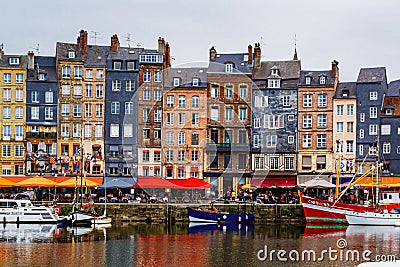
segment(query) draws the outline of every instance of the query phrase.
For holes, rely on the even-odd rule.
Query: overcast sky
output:
[[[129,45],[124,36],[131,34],[132,46],[140,45],[147,48],[157,48],[157,36],[162,36],[170,43],[174,66],[185,62],[208,61],[208,49],[214,45],[218,52],[246,52],[248,44],[262,43],[262,60],[280,60],[291,59],[293,55],[295,34],[297,37],[297,51],[302,63],[302,69],[330,69],[330,62],[334,59],[339,61],[340,81],[355,81],[360,67],[386,66],[389,80],[400,79],[400,17],[398,13],[400,6],[400,1],[396,0],[369,1],[363,0],[305,0],[258,0],[254,1],[236,0],[117,0],[110,1],[100,0],[71,0],[67,1],[47,0],[9,0],[2,3],[0,39],[6,54],[23,54],[40,44],[40,55],[54,55],[56,41],[75,42],[80,29],[85,29],[93,38],[95,32],[100,33],[97,44],[109,45],[111,35],[117,33],[122,46]],[[89,43],[94,45],[95,39],[89,37]]]

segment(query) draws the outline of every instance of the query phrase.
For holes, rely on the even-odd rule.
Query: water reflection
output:
[[[356,266],[356,262],[348,262],[332,261],[325,259],[321,262],[281,262],[275,258],[273,262],[267,261],[258,261],[257,252],[267,246],[271,250],[310,250],[321,251],[329,247],[336,248],[336,243],[339,238],[345,238],[349,249],[370,249],[374,254],[383,253],[399,254],[400,234],[400,228],[390,227],[375,227],[299,225],[198,225],[178,224],[170,226],[163,224],[151,224],[139,223],[126,225],[114,225],[107,228],[83,228],[79,227],[58,229],[53,225],[38,225],[34,226],[20,225],[7,225],[0,228],[0,266],[183,266],[336,266]]]

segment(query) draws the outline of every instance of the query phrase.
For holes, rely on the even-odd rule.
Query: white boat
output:
[[[352,225],[369,225],[390,226],[400,226],[400,214],[398,213],[387,213],[365,212],[347,212],[346,214],[346,218],[349,224]]]
[[[112,222],[112,218],[110,217],[108,217],[104,215],[102,216],[94,217],[91,221],[92,224],[95,225],[111,224]]]
[[[5,224],[0,227],[0,242],[4,241],[4,242],[27,243],[43,242],[43,240],[53,239],[53,234],[57,227],[55,224]]]
[[[39,206],[34,206],[30,200],[22,199],[0,199],[0,222],[7,223],[48,223],[57,223],[58,216],[51,207]]]

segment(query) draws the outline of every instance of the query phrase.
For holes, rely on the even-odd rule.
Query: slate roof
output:
[[[87,57],[85,61],[85,65],[90,66],[105,66],[106,64],[107,58],[109,51],[109,47],[105,46],[100,46],[88,45],[88,53]]]
[[[320,85],[319,78],[322,75],[326,77],[325,84],[326,85],[330,85],[334,84],[334,80],[332,77],[332,71],[330,70],[312,71],[314,70],[302,70],[300,76],[300,78],[299,85],[304,86],[313,86]],[[311,77],[311,84],[307,85],[305,82],[305,78],[307,77]]]
[[[384,67],[378,67],[376,68],[361,68],[358,77],[357,82],[360,83],[380,82],[386,81],[386,68]]]
[[[33,70],[28,70],[28,80],[31,81],[37,81],[38,79],[38,73],[42,74],[45,74],[47,77],[47,81],[52,82],[57,82],[58,76],[57,78],[56,65],[56,58],[51,56],[35,56],[34,59],[34,65],[35,69]],[[39,68],[39,72],[38,72],[38,68]],[[42,82],[44,81],[39,81]]]
[[[277,67],[279,76],[283,79],[296,79],[300,78],[301,64],[301,62],[297,60],[291,60],[287,61],[271,61],[261,62],[261,64],[260,68],[254,69],[253,78],[254,79],[267,79],[271,74],[271,69],[275,66]]]
[[[214,59],[210,59],[210,62],[208,68],[208,73],[225,73],[225,63],[232,63],[234,64],[234,68],[233,73],[236,73],[251,74],[253,69],[253,66],[248,64],[248,60],[247,59],[248,53],[242,53],[222,54],[218,54],[217,52]],[[253,63],[254,61],[254,55],[253,57]]]
[[[27,55],[3,55],[1,60],[0,61],[0,67],[7,68],[17,68],[15,69],[26,68],[27,66],[27,59],[28,61]],[[10,66],[9,62],[9,58],[19,58],[19,63],[18,65],[12,64]]]
[[[388,87],[387,96],[399,96],[400,94],[400,79],[398,80],[396,80],[389,83]]]
[[[109,59],[117,59],[134,60],[138,60],[139,58],[139,53],[144,49],[136,48],[131,48],[123,47],[119,47],[117,52],[113,52],[109,51],[108,58]]]
[[[79,45],[77,44],[71,43],[67,43],[57,42],[56,45],[56,57],[60,60],[80,61],[84,59],[84,52],[79,49]],[[75,51],[75,58],[69,58],[67,53],[71,51]]]
[[[385,108],[382,111],[381,115],[385,115],[385,110],[385,109],[387,106],[391,106],[395,108],[394,109],[392,115],[386,115],[387,116],[400,116],[400,96],[385,96],[383,105]]]
[[[343,83],[338,83],[334,97],[335,98],[339,98],[337,99],[343,98],[347,99],[348,98],[356,98],[357,96],[357,92],[356,87],[357,83],[355,82],[345,82]],[[347,92],[347,96],[346,94]]]
[[[169,68],[165,71],[165,75],[164,84],[165,88],[173,88],[173,82],[174,78],[180,78],[180,84],[182,84],[178,87],[195,88],[206,88],[207,86],[207,68],[193,67],[189,68]],[[192,82],[193,78],[199,78],[199,86],[192,86]]]

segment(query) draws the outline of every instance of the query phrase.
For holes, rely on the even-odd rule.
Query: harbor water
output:
[[[0,266],[167,266],[314,266],[356,266],[362,262],[376,260],[378,255],[383,260],[393,260],[393,256],[399,258],[400,246],[400,228],[388,227],[340,226],[267,224],[263,225],[200,225],[178,224],[173,225],[137,223],[124,225],[120,224],[101,228],[58,228],[54,225],[17,225],[9,224],[0,226]],[[366,258],[364,254],[370,254]]]

